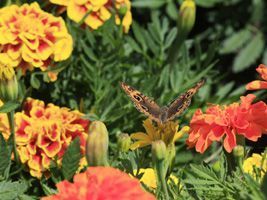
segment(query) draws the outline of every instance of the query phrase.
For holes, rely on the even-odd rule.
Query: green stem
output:
[[[158,184],[163,190],[164,196],[165,198],[163,199],[168,200],[169,200],[169,196],[167,187],[166,178],[166,172],[167,172],[165,168],[165,162],[163,159],[162,161],[156,162],[155,165],[156,170],[158,179]]]
[[[8,116],[9,123],[11,131],[11,135],[10,136],[12,140],[12,143],[14,156],[16,163],[19,163],[18,152],[17,154],[16,145],[15,130],[14,115],[14,111],[12,111],[7,114]]]

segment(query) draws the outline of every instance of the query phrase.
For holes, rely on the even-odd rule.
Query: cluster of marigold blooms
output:
[[[73,140],[77,137],[79,137],[81,146],[81,153],[85,155],[85,145],[88,133],[89,121],[82,118],[83,114],[76,110],[72,111],[64,107],[58,107],[51,103],[47,105],[42,101],[30,98],[28,98],[24,104],[22,112],[17,112],[15,115],[15,122],[16,128],[15,132],[17,149],[21,162],[27,166],[31,175],[40,179],[42,175],[48,175],[48,170],[50,166],[50,162],[53,160],[61,164],[62,157],[66,149]],[[6,139],[8,138],[10,133],[7,118],[5,114],[1,114],[1,124],[0,129]],[[86,165],[85,159],[81,159],[81,165]]]
[[[115,20],[118,25],[122,24],[125,32],[128,32],[132,21],[131,8],[131,4],[130,0],[97,0],[99,1],[93,0],[50,0],[51,3],[57,4],[66,7],[68,17],[79,24],[85,16],[84,22],[93,29],[97,29],[105,23],[111,17],[114,12],[115,14]]]
[[[44,11],[39,7],[38,3],[35,2],[31,4],[23,4],[22,6],[14,5],[7,6],[0,9],[0,66],[6,66],[15,68],[17,70],[21,70],[25,74],[27,70],[31,71],[36,68],[45,71],[51,81],[56,81],[58,72],[53,71],[54,63],[65,60],[70,57],[73,49],[73,41],[71,36],[68,32],[65,22],[61,17],[56,17],[51,14]],[[129,0],[115,0],[117,1],[107,0],[96,1],[90,0],[51,0],[52,3],[58,4],[66,7],[68,16],[76,22],[80,22],[87,15],[84,22],[94,30],[98,28],[115,13],[115,19],[117,24],[122,24],[126,33],[127,33],[132,22],[131,8],[131,4]]]

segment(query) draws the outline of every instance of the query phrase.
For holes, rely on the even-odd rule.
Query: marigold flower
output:
[[[131,138],[135,140],[137,140],[131,145],[131,149],[134,149],[143,147],[149,145],[154,141],[163,140],[166,145],[167,146],[173,143],[179,139],[186,133],[190,130],[188,126],[183,127],[179,132],[178,130],[179,126],[177,122],[170,121],[164,124],[158,124],[158,126],[153,125],[153,123],[150,119],[146,119],[143,123],[143,125],[147,133],[139,132],[131,134]]]
[[[238,135],[243,136],[248,139],[256,142],[267,129],[267,105],[262,101],[252,104],[252,103],[256,96],[249,93],[246,97],[241,97],[241,103],[234,103],[227,106],[221,107],[218,105],[214,105],[208,108],[204,114],[200,109],[196,111],[190,123],[190,131],[189,136],[187,140],[187,144],[191,147],[195,147],[197,151],[202,153],[210,146],[213,141],[219,141],[223,139],[223,145],[227,152],[231,152],[236,145],[236,136]]]
[[[143,190],[138,180],[130,177],[129,175],[117,169],[110,167],[90,167],[83,173],[81,173],[74,176],[74,182],[63,181],[57,184],[59,192],[58,194],[42,198],[42,200],[92,200],[96,199],[107,200],[105,199],[112,200],[122,199],[133,200],[155,200],[156,198],[151,194]]]
[[[249,90],[250,90],[267,89],[267,66],[266,66],[262,64],[261,65],[260,64],[256,70],[261,76],[261,78],[265,81],[256,80],[251,82],[246,85],[246,89]]]
[[[252,156],[246,159],[243,164],[243,168],[244,172],[250,174],[255,180],[258,176],[261,180],[264,176],[266,172],[267,174],[267,160],[266,156],[265,159],[262,155],[254,153],[253,152]]]
[[[65,23],[62,18],[54,16],[41,10],[38,4],[36,2],[31,4],[24,4],[20,7],[16,5],[7,6],[0,9],[0,56],[2,61],[7,62],[13,67],[20,68],[24,73],[28,70],[33,70],[33,68],[39,68],[43,71],[46,71],[53,61],[58,62],[67,59],[70,55],[72,51],[72,38],[68,32]],[[56,73],[49,72],[48,75],[55,79]]]
[[[145,168],[147,169],[142,168],[138,170],[139,174],[142,174],[141,178],[138,180],[147,186],[148,187],[152,189],[156,189],[157,188],[157,184],[156,175],[154,169],[150,168]],[[178,179],[175,175],[171,174],[168,180],[168,184],[169,183],[172,181],[176,184],[178,185],[179,184],[179,180]],[[134,170],[133,172],[136,177],[137,174],[137,170]]]
[[[85,23],[94,30],[99,28],[101,26],[112,16],[112,12],[115,12],[115,16],[116,24],[122,24],[125,32],[128,32],[130,26],[132,22],[131,7],[130,0],[97,0],[99,1],[91,0],[70,0],[66,1],[58,0],[50,0],[50,2],[56,4],[68,7],[67,8],[67,14],[69,18],[78,23],[88,14],[88,15],[85,19]],[[121,10],[126,10],[126,12],[121,13]],[[122,21],[120,20],[122,16]],[[123,16],[119,15],[123,14]]]
[[[69,145],[76,137],[80,137],[81,147],[81,153],[85,156],[85,147],[88,131],[89,121],[82,118],[83,114],[78,111],[71,111],[67,108],[61,108],[52,104],[44,105],[46,104],[42,101],[29,98],[26,101],[22,112],[17,112],[15,115],[16,131],[15,129],[17,150],[18,151],[21,162],[28,166],[31,175],[40,179],[43,174],[48,172],[51,161],[57,159],[58,164],[61,165],[62,156]],[[0,123],[0,129],[7,135],[9,134],[7,118],[2,118],[7,121]],[[83,158],[80,163],[81,165],[85,165],[85,159]],[[0,115],[1,120],[2,115]]]

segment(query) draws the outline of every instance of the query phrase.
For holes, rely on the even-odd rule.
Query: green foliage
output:
[[[9,176],[9,172],[11,164],[11,149],[12,147],[4,139],[2,134],[0,134],[0,180],[4,180],[5,179]]]
[[[80,146],[80,141],[78,137],[76,137],[71,143],[65,152],[62,161],[62,173],[65,179],[67,180],[71,180],[75,173],[78,169],[80,160],[81,159]]]
[[[24,193],[27,189],[27,184],[24,182],[15,181],[17,182],[6,181],[8,182],[3,181],[1,182],[0,183],[0,199],[7,200],[20,200],[18,199],[28,200],[33,199],[32,197],[25,195],[24,194]]]
[[[20,106],[20,104],[16,102],[10,101],[9,102],[5,102],[0,108],[0,113],[8,113],[12,111],[13,111]]]

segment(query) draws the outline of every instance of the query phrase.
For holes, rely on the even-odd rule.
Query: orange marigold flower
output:
[[[56,17],[40,9],[39,5],[36,2],[31,4],[25,4],[20,7],[16,5],[7,6],[0,9],[0,53],[1,57],[5,57],[4,61],[17,69],[20,68],[25,73],[26,70],[32,70],[35,68],[39,68],[43,71],[47,70],[48,66],[52,64],[53,61],[58,62],[67,59],[70,55],[72,51],[72,37],[68,32],[65,23],[61,17]],[[52,80],[56,80],[56,73],[49,72],[48,74]]]
[[[130,26],[132,22],[131,8],[131,4],[130,0],[97,0],[99,1],[91,0],[70,0],[66,1],[60,0],[50,0],[51,3],[62,5],[67,7],[67,14],[69,18],[78,23],[83,19],[85,15],[89,15],[85,18],[85,23],[94,30],[99,28],[101,26],[112,16],[112,12],[115,12],[115,18],[118,25],[122,23],[125,32],[128,32]],[[122,22],[121,20],[120,16],[122,18]]]
[[[248,139],[253,141],[257,141],[267,129],[267,105],[262,101],[252,104],[253,100],[257,97],[254,95],[250,94],[244,97],[241,97],[241,103],[234,103],[227,106],[221,107],[218,105],[214,105],[208,108],[204,114],[200,109],[196,111],[190,123],[190,129],[189,136],[187,140],[187,144],[191,147],[195,147],[197,151],[202,153],[210,146],[213,141],[219,141],[223,138],[223,145],[227,152],[231,152],[236,145],[236,135],[240,135]]]
[[[246,85],[246,89],[249,90],[250,90],[267,89],[267,66],[266,66],[262,64],[261,65],[260,64],[256,70],[261,76],[261,78],[265,81],[256,80],[251,82]]]
[[[15,114],[16,130],[16,142],[21,162],[27,165],[32,176],[40,178],[44,172],[48,171],[51,160],[55,160],[56,155],[57,157],[58,164],[61,164],[62,157],[69,144],[77,137],[80,137],[82,155],[85,155],[85,147],[88,131],[89,121],[82,118],[83,114],[77,111],[71,111],[67,108],[61,108],[52,104],[45,105],[43,101],[28,98],[24,106],[23,111]]]
[[[42,198],[42,200],[95,200],[99,199],[104,200],[115,200],[119,199],[136,200],[156,200],[156,198],[151,194],[143,190],[138,180],[134,178],[132,178],[127,174],[117,169],[110,167],[89,167],[86,172],[75,175],[73,183],[67,181],[63,181],[57,184],[57,186],[59,193],[54,195]]]

